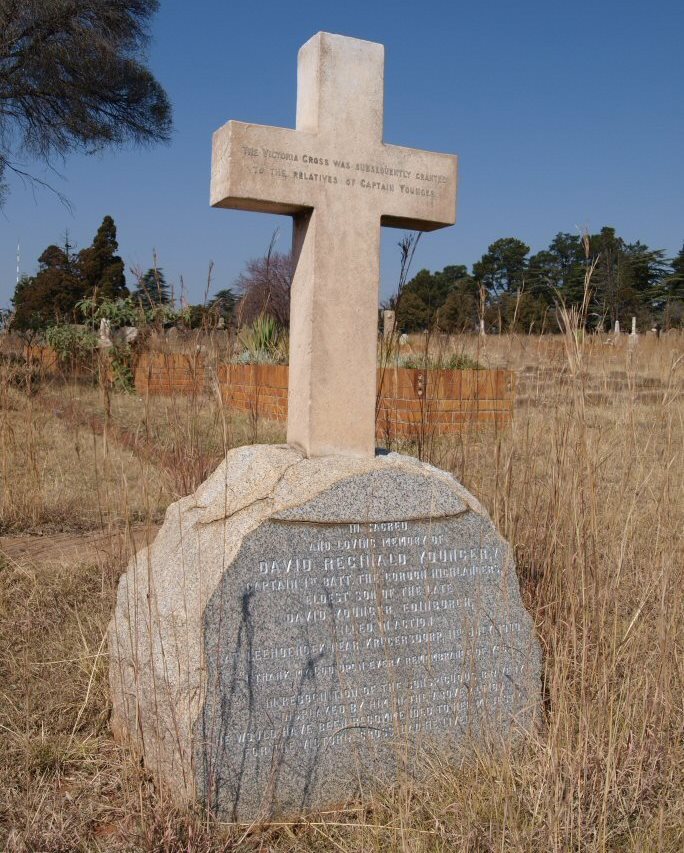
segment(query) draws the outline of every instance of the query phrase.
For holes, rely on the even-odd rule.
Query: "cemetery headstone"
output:
[[[339,267],[346,256],[327,242],[350,229],[360,243],[341,238],[357,271],[377,301],[377,226],[387,220],[428,227],[452,219],[455,165],[449,157],[402,150],[385,153],[381,137],[382,46],[322,33],[303,46],[299,61],[298,130],[292,131],[241,125],[219,131],[214,148],[214,197],[222,203],[293,214],[300,248],[293,302],[295,392],[290,397],[289,445],[237,447],[195,493],[171,505],[156,540],[133,558],[121,580],[109,635],[113,727],[118,736],[138,744],[148,769],[180,799],[199,799],[224,819],[245,822],[337,806],[403,773],[419,774],[430,757],[446,760],[482,736],[511,737],[534,724],[540,694],[540,651],[531,619],[522,603],[512,552],[480,504],[449,474],[405,455],[375,454],[367,436],[374,406],[377,305]],[[349,385],[342,373],[342,353],[359,373]],[[370,124],[375,132],[369,148],[355,152]],[[336,395],[318,387],[329,380]],[[348,288],[342,302],[334,287]]]
[[[394,332],[396,320],[395,311],[391,310],[383,310],[383,337],[386,339],[391,337]]]
[[[631,348],[634,348],[636,345],[638,340],[637,325],[637,319],[634,315],[632,318],[630,335],[628,337],[628,343]]]
[[[98,347],[101,349],[107,349],[113,346],[112,336],[111,321],[106,318],[102,318],[100,322],[98,338]]]
[[[373,455],[375,447],[375,394],[381,225],[427,231],[455,223],[457,157],[388,144],[383,141],[384,53],[383,45],[321,32],[308,41],[299,52],[296,130],[230,121],[213,135],[211,199],[213,206],[288,214],[294,218],[293,248],[297,263],[291,291],[290,343],[287,441],[310,455],[346,454]],[[342,421],[338,414],[341,401],[346,412]]]

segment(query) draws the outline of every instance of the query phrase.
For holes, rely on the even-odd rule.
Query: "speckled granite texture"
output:
[[[195,494],[171,505],[156,541],[133,559],[120,583],[116,610],[109,629],[114,732],[137,743],[149,768],[181,799],[198,797],[225,819],[247,821],[339,804],[359,795],[370,786],[395,779],[399,769],[415,773],[434,750],[444,755],[487,730],[506,735],[533,723],[540,698],[540,652],[531,621],[522,604],[511,552],[478,502],[450,475],[409,457],[391,454],[370,459],[335,457],[307,459],[287,446],[254,446],[235,449]]]

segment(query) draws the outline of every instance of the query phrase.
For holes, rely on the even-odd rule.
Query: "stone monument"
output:
[[[479,503],[449,474],[407,456],[374,453],[375,354],[377,339],[378,235],[380,224],[433,228],[454,221],[455,159],[382,143],[383,47],[321,32],[300,50],[297,131],[230,123],[215,135],[212,198],[215,204],[292,214],[299,257],[293,288],[288,445],[237,447],[195,493],[170,506],[156,541],[133,558],[121,580],[109,637],[114,732],[138,745],[148,769],[181,800],[197,798],[226,820],[251,821],[339,806],[402,773],[419,774],[432,754],[447,758],[471,740],[489,733],[505,738],[533,724],[540,696],[540,653],[531,619],[522,605],[512,553]]]
[[[307,455],[373,455],[375,444],[375,403],[377,324],[380,272],[380,225],[429,231],[455,223],[457,157],[383,143],[384,49],[382,45],[321,32],[300,48],[299,56],[296,130],[230,121],[213,135],[211,202],[214,206],[287,214],[294,218],[293,248],[297,263],[291,294],[288,443],[302,448]],[[340,401],[344,401],[345,419],[339,420]]]

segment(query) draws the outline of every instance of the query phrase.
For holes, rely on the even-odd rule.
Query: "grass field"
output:
[[[91,534],[145,528],[152,534],[170,500],[195,488],[229,447],[253,441],[282,441],[282,428],[232,415],[213,397],[145,399],[114,393],[108,415],[98,389],[84,384],[39,383],[29,389],[15,369],[0,373],[0,534],[0,717],[0,849],[11,851],[183,851],[236,850],[291,851],[682,851],[684,840],[684,338],[642,338],[636,347],[570,336],[552,338],[461,338],[442,343],[489,366],[516,369],[518,404],[511,429],[472,432],[424,445],[431,462],[452,471],[485,505],[515,550],[523,595],[536,623],[544,653],[543,724],[520,744],[484,744],[459,764],[433,763],[419,783],[404,782],[347,811],[315,815],[305,822],[254,827],[219,825],[200,812],[179,811],[141,767],[110,735],[105,628],[111,614],[116,581],[124,567],[121,547],[88,547]],[[50,550],[51,536],[71,539],[71,551]],[[26,539],[25,553],[2,545]],[[28,547],[40,538],[40,552]]]

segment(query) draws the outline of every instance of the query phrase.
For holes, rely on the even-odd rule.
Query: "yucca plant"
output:
[[[247,363],[277,363],[282,360],[282,343],[285,338],[277,322],[271,315],[261,314],[248,326],[243,328],[238,335],[238,341],[243,350],[239,357],[240,361]]]

